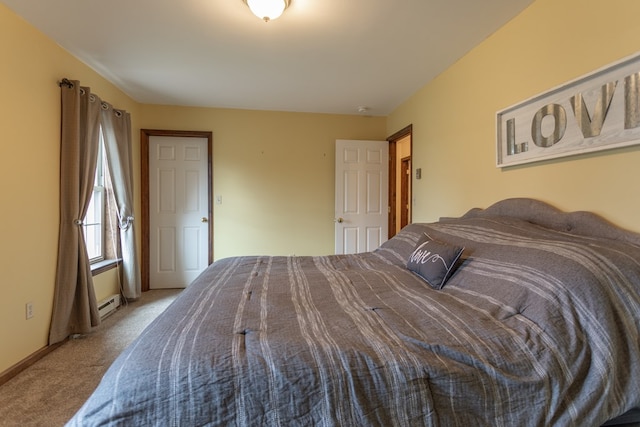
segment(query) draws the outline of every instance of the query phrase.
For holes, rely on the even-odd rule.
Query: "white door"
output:
[[[208,155],[208,138],[191,137],[152,136],[149,139],[149,213],[150,231],[149,242],[150,264],[149,285],[150,289],[175,288],[184,288],[194,280],[208,265],[210,245]]]
[[[381,141],[336,140],[335,203],[335,254],[343,254],[365,252],[374,250],[387,240],[388,232],[388,141]]]

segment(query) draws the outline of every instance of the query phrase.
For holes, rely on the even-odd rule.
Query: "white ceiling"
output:
[[[387,115],[419,89],[531,4],[534,0],[291,0],[291,5],[279,19],[266,23],[253,16],[242,0],[0,0],[16,13],[140,103],[325,113],[358,114],[358,107],[367,106],[369,115]]]

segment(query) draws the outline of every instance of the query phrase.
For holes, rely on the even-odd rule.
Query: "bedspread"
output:
[[[624,241],[555,230],[518,218],[472,215],[430,224],[410,225],[376,251],[361,254],[299,257],[252,256],[223,259],[214,263],[115,361],[92,396],[68,425],[93,425],[366,426],[595,426],[640,404],[640,247]],[[424,232],[437,239],[466,247],[459,266],[442,290],[433,289],[406,268],[406,260]]]

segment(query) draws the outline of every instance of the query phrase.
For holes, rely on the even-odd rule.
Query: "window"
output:
[[[101,133],[93,194],[85,217],[83,222],[85,239],[87,248],[88,256],[91,263],[101,261],[105,259],[105,202],[105,172],[106,168],[104,164],[104,145]]]
[[[94,264],[104,261],[117,259],[116,249],[119,243],[119,235],[116,223],[117,219],[117,211],[106,160],[105,150],[102,133],[100,133],[100,139],[93,193],[86,215],[83,221],[83,228],[89,261]]]

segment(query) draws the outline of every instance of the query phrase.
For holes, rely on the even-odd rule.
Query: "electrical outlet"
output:
[[[33,318],[34,314],[33,308],[33,304],[32,302],[28,302],[27,304],[26,302],[25,309],[26,319],[30,319]]]

